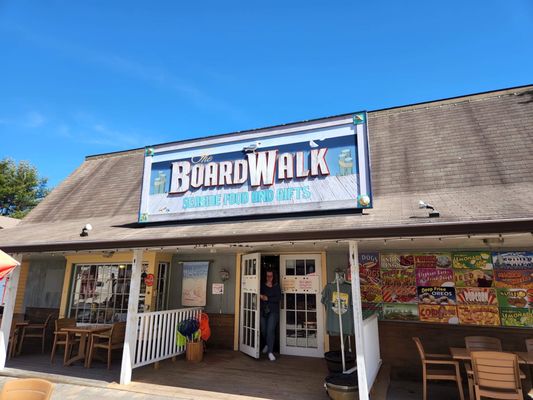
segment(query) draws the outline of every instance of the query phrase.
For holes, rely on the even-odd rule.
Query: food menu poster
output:
[[[467,252],[409,253],[360,253],[361,279],[363,299],[367,309],[378,310],[381,317],[387,320],[414,321],[470,325],[533,327],[533,252],[500,252],[473,251]]]

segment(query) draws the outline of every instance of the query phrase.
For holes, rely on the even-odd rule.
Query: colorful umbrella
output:
[[[18,266],[20,265],[20,263],[1,250],[0,251],[0,280],[1,280]]]

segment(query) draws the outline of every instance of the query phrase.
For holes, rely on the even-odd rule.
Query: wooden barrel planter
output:
[[[201,362],[203,359],[203,343],[200,339],[200,341],[194,342],[187,342],[186,349],[186,360],[190,362]]]

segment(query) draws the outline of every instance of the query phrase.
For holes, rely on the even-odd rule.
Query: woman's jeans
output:
[[[279,320],[279,313],[275,312],[271,312],[265,315],[261,312],[261,316],[260,325],[261,334],[266,343],[268,347],[268,352],[271,353],[274,351],[274,344],[276,336],[276,328],[278,324]]]

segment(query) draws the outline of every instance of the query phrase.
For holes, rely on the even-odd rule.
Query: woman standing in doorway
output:
[[[263,354],[268,354],[268,356],[271,361],[277,360],[273,353],[274,349],[274,344],[276,336],[276,330],[279,320],[281,293],[280,285],[274,281],[274,273],[270,268],[266,272],[266,281],[261,286],[261,293],[260,297],[261,301],[261,316],[260,327],[262,336],[266,344],[263,349]]]

